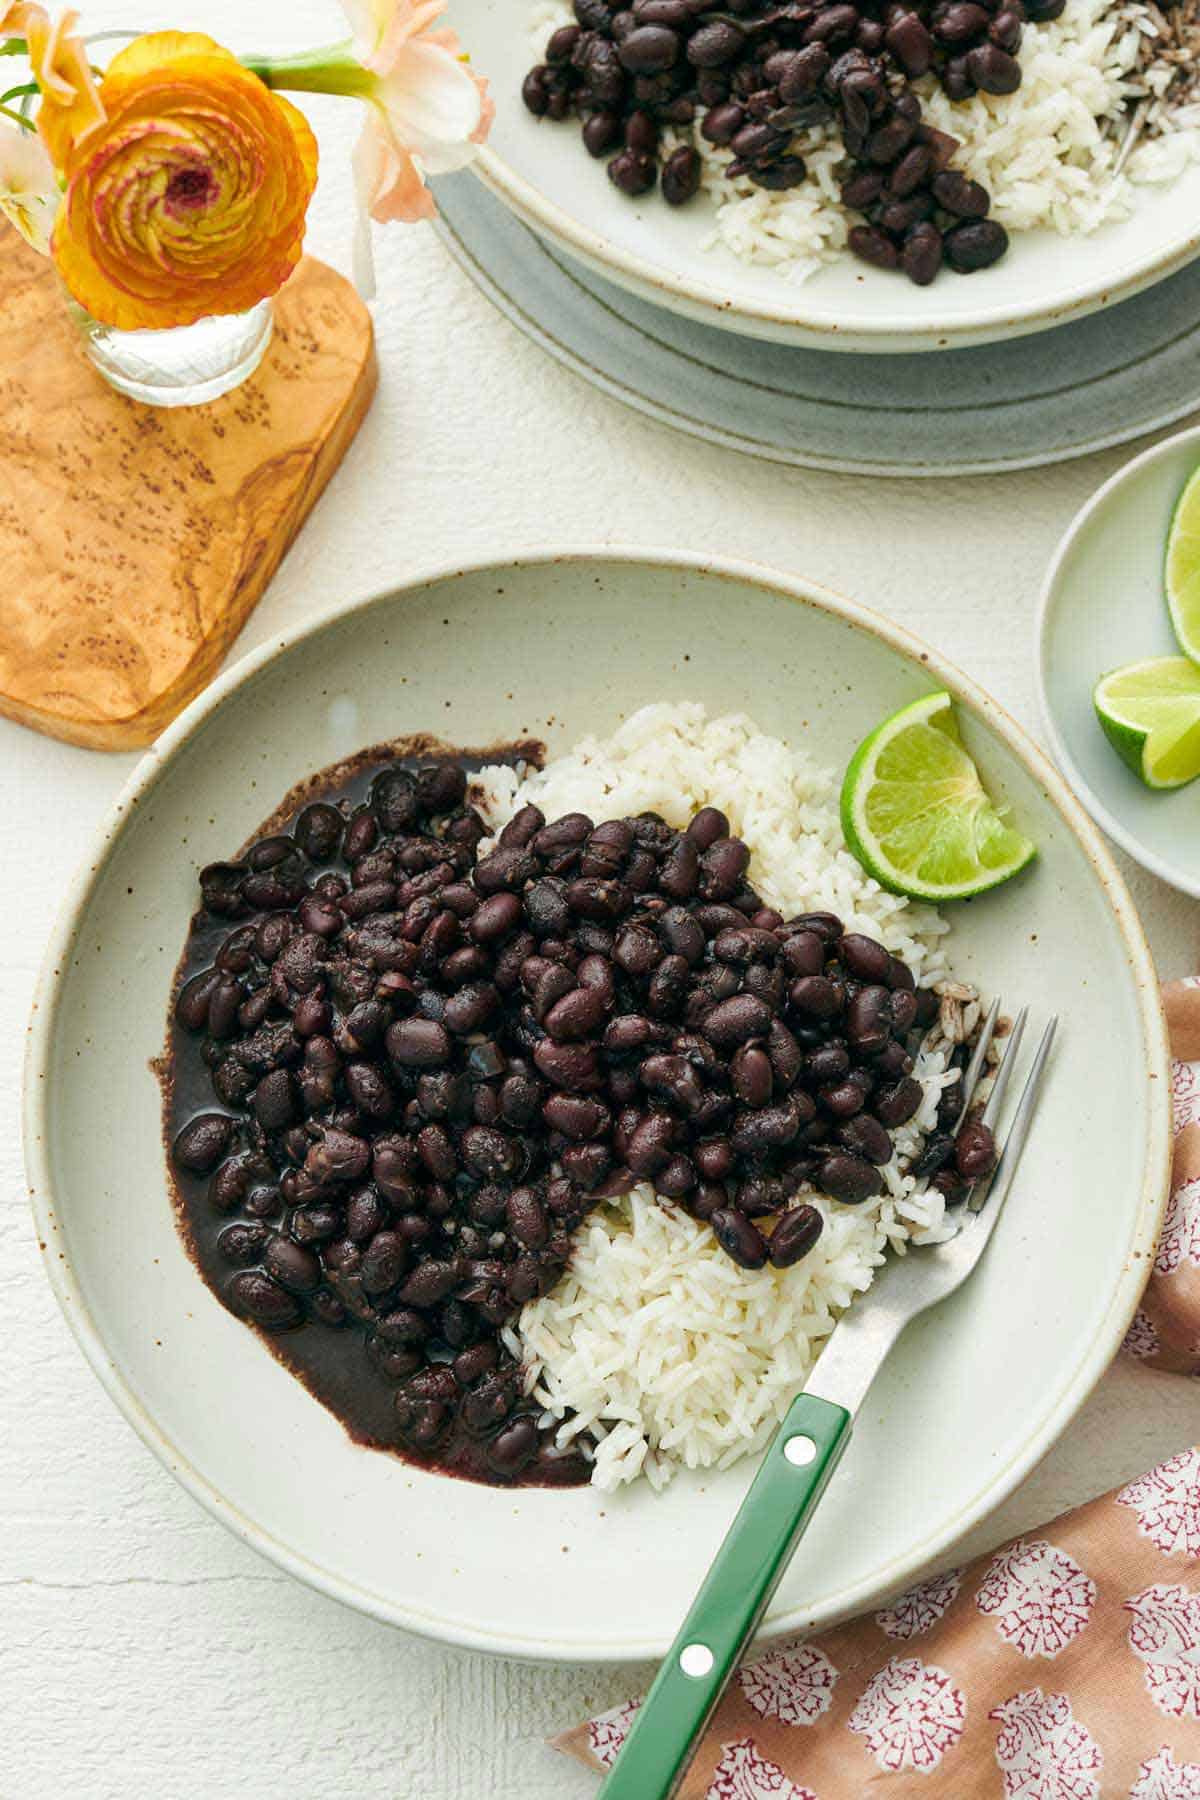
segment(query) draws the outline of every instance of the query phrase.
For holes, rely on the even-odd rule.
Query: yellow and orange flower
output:
[[[104,119],[71,144],[62,165],[67,190],[53,237],[53,259],[74,298],[101,322],[125,329],[183,326],[210,314],[242,311],[279,290],[300,257],[308,204],[316,182],[318,148],[302,113],[269,89],[230,53],[203,34],[164,32],[141,36],[111,62],[98,91]]]

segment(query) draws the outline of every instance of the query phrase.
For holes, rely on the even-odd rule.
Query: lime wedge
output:
[[[1193,661],[1200,662],[1200,468],[1189,479],[1176,505],[1168,537],[1164,570],[1164,585],[1174,631],[1180,647]]]
[[[1023,869],[1036,854],[1035,846],[1007,823],[984,790],[976,766],[962,746],[950,696],[939,691],[910,704],[885,721],[859,746],[847,769],[841,796],[842,825],[849,847],[866,870],[885,888],[911,897],[936,902],[966,898],[991,888]]]
[[[1152,789],[1173,789],[1200,776],[1200,668],[1186,657],[1163,657],[1130,664],[1104,677],[1093,690],[1095,710],[1106,736],[1129,767]]]

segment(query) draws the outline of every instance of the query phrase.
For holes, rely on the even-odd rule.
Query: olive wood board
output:
[[[166,409],[144,406],[113,391],[91,365],[66,310],[53,266],[6,227],[0,234],[0,332],[7,349],[0,379],[0,712],[39,731],[91,748],[121,750],[147,745],[212,677],[348,447],[370,404],[378,379],[370,314],[350,284],[323,263],[306,257],[275,300],[275,336],[257,372],[235,392],[201,406]]]

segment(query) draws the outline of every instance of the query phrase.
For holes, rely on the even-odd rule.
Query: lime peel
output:
[[[843,831],[851,851],[870,875],[889,891],[935,903],[971,897],[998,885],[1026,866],[1036,854],[1035,846],[1005,819],[1005,809],[994,804],[985,791],[976,766],[962,744],[950,695],[937,691],[897,711],[866,738],[852,757],[843,782],[841,805]]]
[[[1188,480],[1175,506],[1168,535],[1164,564],[1164,588],[1173,628],[1181,650],[1195,662],[1200,662],[1200,467]]]
[[[1170,791],[1200,776],[1200,668],[1186,656],[1150,658],[1125,666],[1104,676],[1094,688],[1093,704],[1102,729],[1115,750],[1145,785],[1154,791]]]

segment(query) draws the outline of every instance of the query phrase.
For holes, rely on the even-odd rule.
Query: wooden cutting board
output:
[[[69,322],[53,268],[6,227],[0,239],[0,713],[72,743],[120,750],[147,744],[210,680],[346,450],[369,406],[377,378],[370,314],[348,282],[322,263],[306,258],[276,300],[276,334],[258,372],[237,391],[201,407],[168,410],[145,407],[116,394],[91,367]]]

